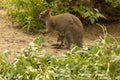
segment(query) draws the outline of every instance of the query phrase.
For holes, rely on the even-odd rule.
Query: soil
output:
[[[6,15],[6,11],[4,9],[0,9],[0,55],[4,53],[6,50],[10,50],[12,53],[11,57],[10,55],[10,60],[13,59],[14,55],[20,50],[23,48],[27,47],[30,42],[34,40],[33,39],[41,35],[39,34],[29,34],[22,32],[24,31],[20,29],[15,27],[16,26],[13,26],[9,19],[8,19]],[[94,40],[98,39],[99,37],[99,36],[103,35],[103,32],[101,28],[95,24],[93,25],[89,25],[84,27],[84,43],[87,44],[92,44]],[[51,45],[56,43],[57,37],[51,33],[52,34],[47,35],[47,39],[45,43],[45,47],[41,48],[43,49],[50,53],[57,55],[59,55],[68,50],[62,49],[54,49]],[[103,24],[107,27],[108,33],[109,33],[116,38],[119,44],[120,44],[120,22],[109,22],[107,23],[102,23],[103,26]]]

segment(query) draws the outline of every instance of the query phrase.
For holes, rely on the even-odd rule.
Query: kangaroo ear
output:
[[[46,11],[49,13],[51,9],[50,8],[50,4],[48,4],[47,7]]]

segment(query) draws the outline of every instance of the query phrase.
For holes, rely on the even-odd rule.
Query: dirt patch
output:
[[[19,29],[14,27],[6,16],[6,14],[5,10],[1,9],[0,12],[0,54],[3,54],[5,50],[11,50],[12,52],[12,54],[10,58],[12,59],[15,56],[13,55],[22,48],[23,48],[27,47],[30,42],[36,37],[40,35],[39,34],[35,35],[32,35],[24,33],[23,31]],[[95,25],[89,25],[88,27],[86,26],[84,27],[85,31],[84,36],[84,41],[85,45],[86,43],[88,44],[92,44],[94,40],[97,40],[95,39],[99,38],[99,36],[103,34],[103,32],[101,28],[99,26]],[[45,47],[41,48],[43,49],[50,53],[52,53],[56,55],[61,54],[66,51],[68,50],[62,49],[55,49],[50,45],[56,43],[57,37],[56,39],[56,35],[50,35],[52,34],[48,35],[47,34],[47,39],[45,43]],[[118,41],[120,45],[120,22],[115,22],[113,23],[104,23],[105,26],[107,26],[108,34],[109,32],[112,36],[113,35]]]

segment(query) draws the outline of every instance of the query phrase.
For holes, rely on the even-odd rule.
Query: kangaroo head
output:
[[[47,10],[42,11],[39,15],[39,19],[43,18],[43,19],[49,16],[50,10],[50,8],[45,9]]]

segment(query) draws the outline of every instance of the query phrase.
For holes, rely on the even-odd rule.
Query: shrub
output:
[[[57,0],[53,2],[51,0],[51,4],[50,4],[53,10],[52,11],[53,14],[58,14],[62,13],[69,12],[79,17],[79,18],[83,18],[86,19],[92,23],[93,24],[96,20],[97,22],[99,18],[104,18],[106,17],[102,15],[97,8],[92,8],[91,6],[87,5],[88,6],[84,5],[84,1],[75,1],[78,2],[73,4],[72,2],[74,2],[74,0],[64,0],[66,1],[62,3],[61,1],[63,0]],[[85,1],[85,2],[90,4],[89,1]]]
[[[120,20],[120,0],[91,0],[93,7],[97,8],[100,12],[101,13],[106,17],[106,20],[111,21],[115,21]]]
[[[44,39],[44,37],[39,37],[34,40],[28,48],[24,49],[18,53],[13,62],[10,64],[7,63],[4,56],[0,56],[0,79],[3,80],[101,80],[99,79],[104,80],[108,79],[111,80],[119,80],[120,78],[120,47],[114,39],[110,35],[106,34],[104,37],[97,40],[96,40],[94,45],[86,45],[82,48],[80,48],[74,45],[71,46],[71,50],[67,52],[66,52],[61,56],[55,56],[48,54],[49,53],[43,50],[39,50],[40,47],[42,47]],[[4,54],[7,55],[7,54],[8,53]]]
[[[19,23],[22,27],[23,28],[28,32],[35,32],[41,30],[39,29],[44,29],[44,25],[43,23],[38,21],[38,14],[42,11],[46,9],[47,2],[46,4],[45,0],[33,0],[35,1],[31,0],[9,0],[8,3],[10,7],[9,8],[8,14],[12,20],[13,24],[15,22]]]
[[[112,0],[104,0],[108,3],[112,3],[110,4],[114,7],[116,7],[120,6],[120,0],[114,0],[116,1]]]
[[[28,32],[38,32],[42,30],[40,29],[44,29],[44,25],[42,21],[41,23],[38,19],[38,16],[41,11],[45,10],[48,5],[48,3],[44,0],[33,0],[35,1],[31,0],[8,0],[8,6],[9,4],[8,11],[9,17],[11,18],[13,23],[15,22],[19,23],[22,27],[23,28]],[[50,4],[50,5],[52,9],[52,14],[54,15],[66,12],[68,12],[76,14],[76,13],[80,15],[81,14],[83,18],[86,18],[90,20],[91,22],[92,23],[93,23],[98,20],[99,17],[105,17],[96,9],[94,9],[90,10],[92,9],[88,7],[83,5],[81,1],[78,2],[80,3],[74,6],[68,5],[70,6],[66,5],[59,5],[61,4],[60,0],[54,0],[56,1],[52,1]],[[68,4],[72,1],[70,0],[65,3]],[[61,6],[61,10],[60,8]]]

